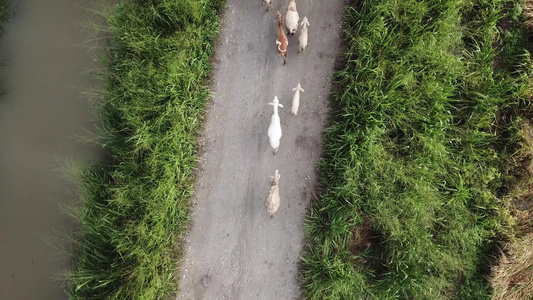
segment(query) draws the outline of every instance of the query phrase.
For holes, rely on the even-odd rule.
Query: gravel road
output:
[[[298,273],[303,243],[303,224],[307,209],[314,196],[317,184],[316,168],[321,152],[321,138],[329,110],[328,98],[332,73],[341,42],[341,15],[345,0],[301,0],[297,2],[300,20],[306,15],[310,21],[308,49],[298,55],[298,32],[289,38],[287,65],[283,65],[283,59],[276,51],[275,41],[277,32],[275,13],[277,9],[285,15],[287,0],[274,0],[274,8],[267,12],[259,0],[228,0],[214,58],[213,95],[200,141],[202,158],[199,167],[190,233],[184,239],[184,255],[180,271],[180,291],[176,299],[296,299],[301,296]],[[274,155],[268,141],[267,131],[273,109],[269,104],[275,95],[284,106],[279,111],[283,133],[278,153]],[[281,206],[272,220],[266,212],[265,202],[272,176],[277,168],[281,176],[280,183]],[[305,92],[301,93],[298,116],[291,115],[292,89],[300,82]]]

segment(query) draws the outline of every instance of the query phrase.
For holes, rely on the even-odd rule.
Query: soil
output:
[[[321,155],[321,139],[329,112],[328,96],[331,89],[331,78],[341,43],[341,14],[346,1],[340,0],[321,1],[317,0],[299,1],[297,6],[301,21],[305,15],[309,20],[309,45],[303,53],[298,53],[298,32],[289,38],[287,64],[283,66],[283,58],[277,53],[275,44],[277,29],[275,14],[278,9],[284,15],[287,5],[286,1],[274,0],[274,8],[268,12],[259,0],[228,0],[214,58],[213,97],[209,107],[201,139],[201,157],[193,206],[192,225],[184,241],[184,257],[181,263],[179,299],[296,299],[301,296],[298,275],[300,260],[303,248],[303,223],[308,208],[316,193],[317,180],[315,169]],[[279,109],[283,134],[278,152],[274,154],[268,140],[267,132],[273,108],[270,104],[276,95],[284,107]],[[279,169],[281,206],[273,219],[267,214],[265,201],[274,171]],[[298,116],[291,115],[292,89],[300,82],[305,92],[301,93]]]

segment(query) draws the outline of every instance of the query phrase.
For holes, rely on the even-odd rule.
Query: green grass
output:
[[[75,237],[75,267],[68,275],[66,287],[70,299],[164,299],[177,289],[176,273],[180,237],[188,223],[188,199],[193,191],[193,174],[196,163],[196,137],[201,125],[204,108],[209,97],[208,82],[211,70],[209,59],[213,51],[214,40],[218,32],[218,15],[224,0],[158,0],[144,1],[122,0],[105,15],[110,39],[103,60],[105,70],[102,79],[102,100],[97,104],[98,130],[103,148],[109,153],[109,160],[85,169],[79,173],[82,202],[82,207],[78,215],[79,229]]]
[[[324,155],[320,165],[320,174],[323,191],[319,199],[313,203],[305,227],[309,242],[301,273],[306,299],[489,299],[492,291],[484,276],[488,275],[490,259],[509,226],[509,212],[503,200],[507,184],[515,179],[506,171],[506,160],[517,148],[520,117],[530,113],[528,96],[531,73],[527,39],[520,25],[520,7],[517,1],[437,0],[416,1],[369,0],[347,7],[344,16],[344,31],[348,46],[344,58],[345,65],[336,75],[338,90],[331,98],[337,108],[324,140]],[[353,251],[361,238],[354,233],[360,224],[369,224],[372,244],[361,252]],[[500,31],[497,26],[503,17],[510,27]]]

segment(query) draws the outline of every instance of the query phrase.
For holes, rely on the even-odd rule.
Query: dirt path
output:
[[[283,66],[283,58],[274,50],[277,27],[274,14],[278,10],[285,14],[287,0],[274,0],[274,8],[268,13],[258,0],[228,0],[217,48],[214,75],[214,98],[210,107],[202,139],[203,153],[194,202],[193,223],[190,233],[185,239],[185,254],[180,274],[180,299],[297,299],[300,295],[298,276],[299,258],[302,250],[303,222],[308,205],[313,197],[316,184],[315,167],[319,159],[321,138],[328,112],[328,96],[335,59],[340,45],[342,0],[310,0],[297,2],[300,19],[307,15],[309,22],[309,46],[305,52],[297,54],[299,32],[289,38],[288,64]],[[273,108],[268,103],[277,95],[284,107],[279,109],[283,134],[279,151],[274,155],[268,141],[267,132]],[[269,189],[270,177],[277,168],[280,173],[281,206],[275,218],[269,219],[264,202]],[[290,112],[293,90],[299,81],[306,92],[301,94],[299,114],[293,117]]]

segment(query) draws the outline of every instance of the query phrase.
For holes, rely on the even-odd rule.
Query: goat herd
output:
[[[269,141],[271,146],[274,150],[274,155],[279,147],[282,133],[278,111],[278,107],[284,107],[279,102],[277,95],[270,104],[274,106],[268,133]],[[276,169],[266,201],[266,208],[272,219],[280,206],[279,184],[280,174]],[[287,34],[294,35],[298,28],[299,16],[296,8],[296,4],[295,0],[289,0],[285,18],[285,25],[287,30]],[[277,52],[284,58],[284,65],[286,64],[288,41],[285,31],[282,24],[282,17],[279,11],[276,14],[278,25],[278,31],[276,41]],[[306,49],[308,38],[308,29],[309,23],[306,16],[300,24],[302,27],[299,37],[299,52]],[[299,82],[294,89],[295,93],[293,99],[291,111],[293,115],[297,114],[299,105],[300,91],[305,92]],[[272,0],[262,0],[263,6],[264,4],[269,11],[272,7]]]

